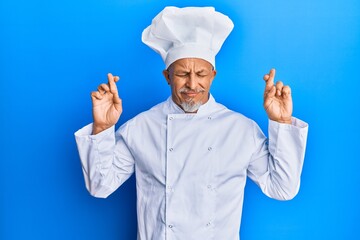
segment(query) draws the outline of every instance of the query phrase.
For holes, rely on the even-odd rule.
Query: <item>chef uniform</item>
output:
[[[269,139],[266,138],[256,123],[239,113],[232,111],[215,101],[211,93],[208,101],[199,108],[196,114],[186,114],[170,97],[165,101],[138,115],[121,126],[117,131],[112,127],[92,136],[92,123],[86,126],[75,133],[87,189],[95,197],[106,197],[113,192],[135,172],[137,193],[138,240],[235,240],[239,239],[239,233],[245,184],[248,177],[254,181],[267,196],[281,200],[291,200],[298,192],[306,145],[308,124],[296,118],[292,118],[292,124],[283,124],[269,120]],[[229,18],[210,7],[202,8],[183,8],[167,7],[155,18],[152,23],[143,33],[143,41],[161,55],[167,67],[178,59],[186,57],[196,57],[204,59],[215,65],[215,56],[231,30],[233,25]]]

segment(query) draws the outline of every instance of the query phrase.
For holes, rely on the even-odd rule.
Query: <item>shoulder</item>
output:
[[[166,118],[167,108],[167,100],[156,105],[145,111],[140,113],[132,119],[135,123],[136,122],[147,120],[156,120],[156,121],[163,118]]]
[[[223,105],[219,103],[215,103],[218,105],[217,110],[214,115],[218,118],[222,120],[230,121],[239,124],[244,125],[252,125],[255,123],[254,121],[243,114],[239,112],[232,110]]]
[[[254,120],[239,112],[230,109],[221,104],[217,104],[219,105],[218,111],[214,113],[214,120],[216,120],[218,125],[224,127],[224,129],[231,129],[231,131],[246,133],[250,134],[251,135],[263,134],[262,131],[258,125]]]
[[[128,128],[132,126],[135,126],[142,125],[148,122],[160,122],[161,119],[166,119],[166,115],[165,110],[167,101],[164,101],[154,106],[149,109],[138,114],[120,126],[119,130]]]

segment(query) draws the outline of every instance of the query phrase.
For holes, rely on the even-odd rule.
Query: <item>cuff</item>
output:
[[[293,148],[296,149],[297,147],[304,148],[306,144],[308,132],[308,123],[294,117],[292,119],[292,124],[280,123],[275,121],[269,120],[269,126],[268,130],[269,136],[269,150],[271,154],[276,155],[279,149],[279,145],[282,146],[289,146],[294,145]]]
[[[91,123],[87,125],[75,132],[75,134],[74,134],[76,138],[88,138],[94,140],[99,140],[109,135],[114,133],[115,129],[115,126],[113,126],[95,135],[92,135],[93,127],[93,123]]]
[[[294,128],[292,127],[299,128],[308,128],[308,123],[305,122],[297,118],[293,117],[292,118],[292,123],[290,124],[284,123],[280,123],[269,119],[269,127],[274,127],[279,128],[277,127],[290,128]]]

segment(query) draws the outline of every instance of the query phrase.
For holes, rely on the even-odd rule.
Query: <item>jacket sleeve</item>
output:
[[[300,180],[304,159],[308,130],[308,124],[298,119],[294,118],[292,120],[292,124],[282,124],[269,120],[269,139],[266,138],[258,126],[254,122],[254,139],[256,150],[253,154],[248,169],[248,175],[261,189],[263,193],[272,198],[280,200],[289,200],[295,197],[299,190],[300,186]]]
[[[92,123],[75,132],[75,137],[81,162],[86,188],[93,197],[105,198],[115,191],[115,190],[131,176],[134,171],[134,160],[125,142],[120,130],[115,133],[115,128],[113,127],[106,130],[96,135],[91,135],[92,129]]]

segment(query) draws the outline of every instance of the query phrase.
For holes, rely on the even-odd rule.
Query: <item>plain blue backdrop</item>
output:
[[[294,105],[294,115],[309,123],[310,129],[300,192],[293,201],[281,202],[267,198],[250,180],[247,184],[241,230],[241,240],[322,239],[360,239],[360,173],[359,143],[360,125],[359,117],[360,21],[360,0],[324,0],[282,1],[278,0],[216,1],[94,0],[65,0],[61,1],[41,0],[1,0],[0,5],[0,134],[1,157],[0,176],[0,239],[117,239],[132,240],[136,238],[135,182],[133,177],[107,199],[95,199],[86,192],[73,133],[92,120],[90,94],[106,77],[108,71],[121,76],[118,85],[124,109],[119,125],[142,111],[167,98],[170,92],[161,72],[164,66],[159,56],[141,42],[141,33],[155,15],[167,5],[182,6],[212,6],[229,16],[236,26],[217,57],[217,76],[212,87],[212,93],[217,101],[255,120],[267,133],[267,119],[262,107],[263,81],[261,77],[273,67],[277,68],[277,78],[292,86]]]

